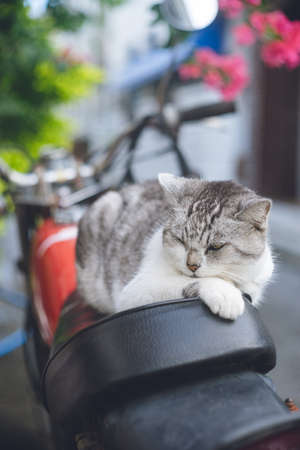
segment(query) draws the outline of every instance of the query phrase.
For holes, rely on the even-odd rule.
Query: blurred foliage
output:
[[[25,172],[29,169],[30,163],[30,162],[27,157],[22,151],[15,149],[3,149],[1,150],[0,151],[0,157],[8,163],[10,167],[21,172]]]
[[[119,6],[125,2],[127,0],[99,0],[101,5],[107,7],[113,8],[114,7]]]
[[[54,28],[63,30],[68,31],[76,31],[83,23],[87,18],[86,14],[80,11],[79,12],[70,10],[65,6],[61,0],[48,0],[47,8],[47,12],[48,16],[52,18],[52,23]]]
[[[59,0],[49,0],[46,13],[43,17],[32,19],[29,14],[29,9],[23,0],[1,0],[0,7],[0,156],[10,165],[16,169],[24,171],[28,170],[30,163],[38,157],[40,147],[46,144],[65,146],[69,144],[71,128],[69,123],[60,117],[55,111],[58,106],[74,100],[87,94],[94,85],[102,81],[103,75],[100,69],[83,61],[78,57],[72,55],[72,51],[68,49],[61,53],[54,49],[51,43],[51,35],[55,30],[73,31],[77,30],[86,18],[84,13],[70,10]],[[117,2],[112,0],[100,0],[109,4]]]
[[[16,149],[11,148],[7,149],[0,149],[0,158],[6,161],[7,164],[12,168],[21,172],[27,172],[30,168],[30,161],[27,155],[23,152]],[[5,203],[7,212],[12,212],[14,209],[13,201],[8,190],[7,191],[7,186],[5,182],[0,179],[0,204],[2,198]],[[3,230],[4,223],[0,215],[0,235]]]
[[[163,16],[160,9],[159,4],[155,4],[150,7],[154,17],[151,23],[153,25],[157,24],[162,22],[165,23],[169,30],[169,37],[167,41],[165,42],[164,47],[171,47],[175,45],[185,39],[190,33],[185,31],[183,31],[176,29],[169,24]]]
[[[76,31],[83,23],[88,17],[86,14],[80,11],[72,11],[67,7],[64,4],[63,0],[48,0],[47,11],[48,15],[53,19],[55,28],[71,31]],[[113,8],[122,4],[127,0],[95,0],[100,4],[101,8]]]

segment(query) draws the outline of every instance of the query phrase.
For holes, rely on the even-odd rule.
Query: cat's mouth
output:
[[[184,275],[189,277],[190,278],[197,278],[197,279],[202,277],[204,276],[200,274],[202,273],[192,272],[188,270],[180,269],[179,272],[180,273]]]
[[[193,272],[186,270],[182,270],[182,268],[179,272],[184,275],[189,277],[190,278],[199,278],[202,276],[198,273],[195,272],[191,273]]]

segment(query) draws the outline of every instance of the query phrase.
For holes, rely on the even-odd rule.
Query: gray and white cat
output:
[[[150,303],[171,299],[199,296],[212,312],[224,318],[235,319],[244,312],[242,293],[250,294],[255,305],[259,304],[264,286],[271,276],[273,269],[272,257],[267,238],[267,222],[271,201],[257,195],[249,189],[230,181],[210,182],[197,179],[187,179],[168,174],[159,174],[158,180],[125,187],[119,191],[110,191],[98,199],[88,210],[80,221],[76,253],[78,288],[88,303],[105,313],[112,313]]]

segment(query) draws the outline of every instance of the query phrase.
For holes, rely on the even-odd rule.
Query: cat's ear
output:
[[[159,183],[167,195],[167,198],[173,202],[177,202],[180,198],[182,195],[183,190],[186,183],[186,179],[182,177],[178,177],[168,173],[161,173],[158,175],[158,179]]]
[[[249,201],[236,216],[238,220],[250,222],[253,226],[259,230],[264,231],[267,225],[267,220],[272,204],[272,200],[265,198],[257,198],[257,199]]]

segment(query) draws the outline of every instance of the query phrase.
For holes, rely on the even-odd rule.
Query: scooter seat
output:
[[[106,411],[122,397],[122,393],[143,391],[159,385],[166,385],[188,377],[199,379],[212,374],[216,375],[231,372],[249,370],[264,374],[275,366],[275,351],[272,340],[265,328],[256,310],[246,299],[246,312],[235,321],[224,320],[212,314],[199,299],[174,300],[152,304],[105,317],[83,302],[75,292],[65,304],[56,333],[52,353],[43,375],[43,386],[45,402],[51,414],[58,422],[62,422],[76,410],[87,411],[97,401],[97,408]]]

